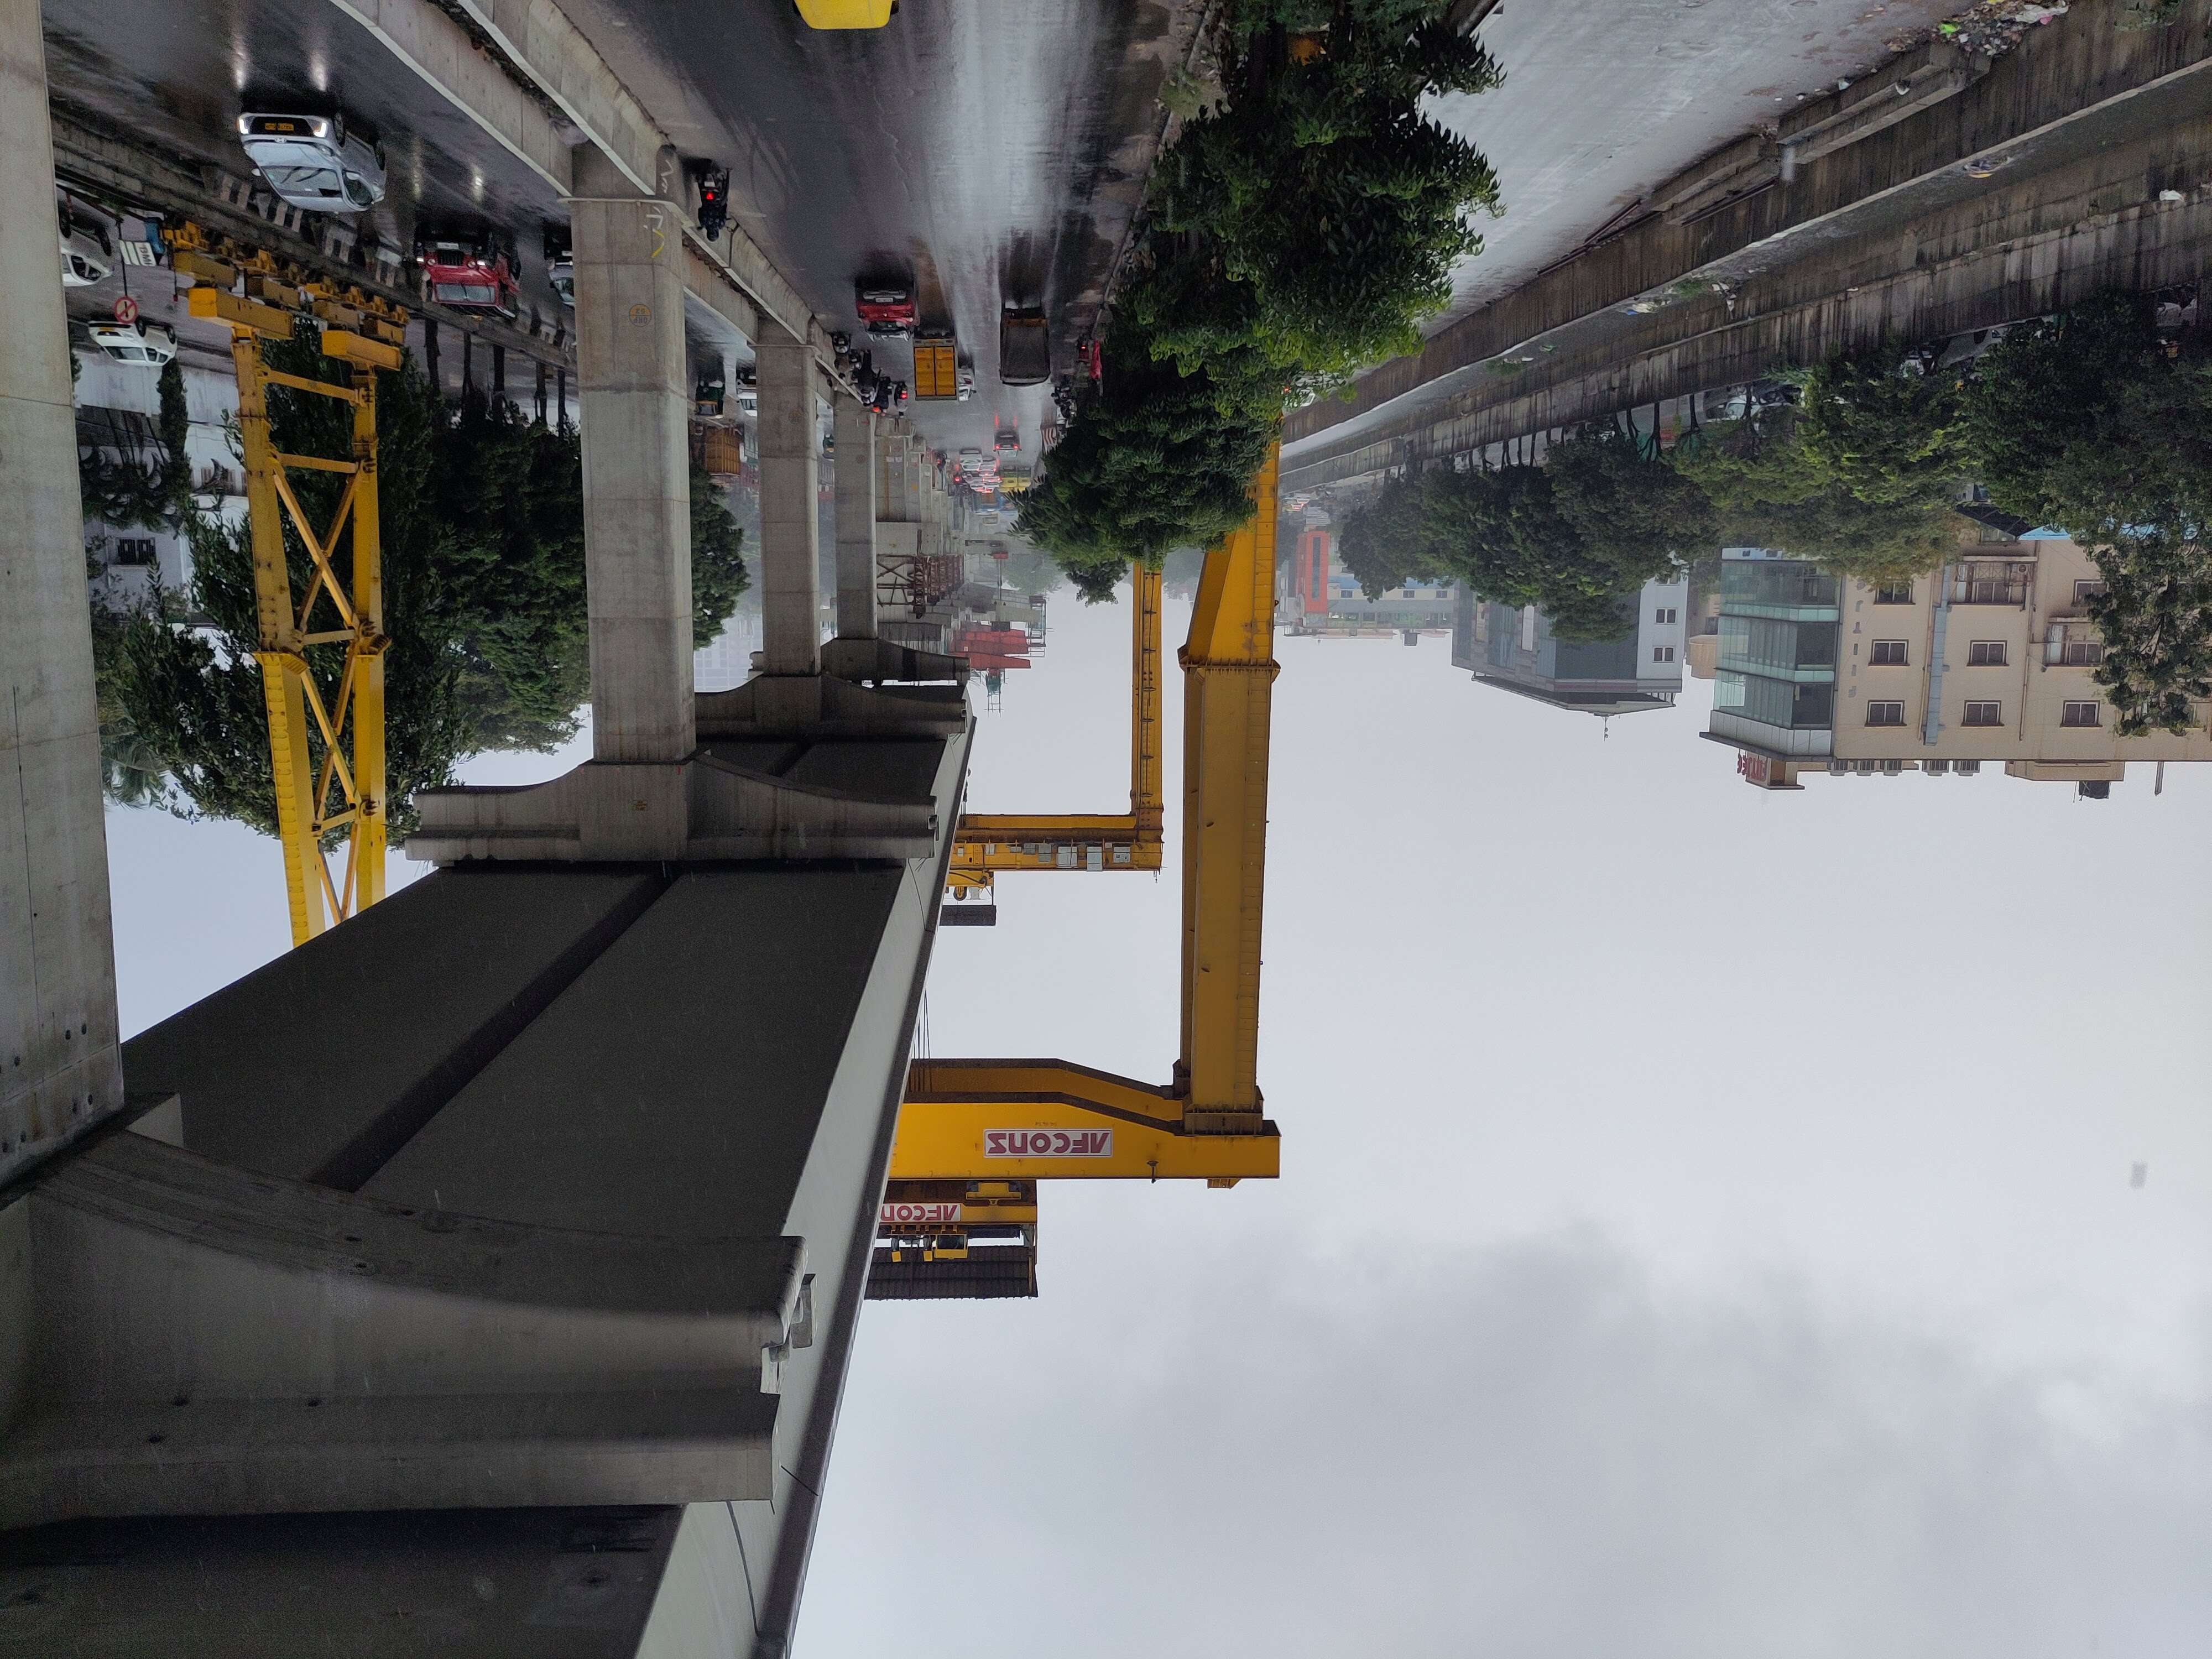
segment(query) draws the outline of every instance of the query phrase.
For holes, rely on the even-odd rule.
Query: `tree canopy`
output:
[[[1022,531],[1060,561],[1087,599],[1105,596],[1129,560],[1157,561],[1168,548],[1207,543],[1249,518],[1247,487],[1279,428],[1285,403],[1346,382],[1361,368],[1419,346],[1419,324],[1449,303],[1453,265],[1480,247],[1469,216],[1498,209],[1497,179],[1480,154],[1420,112],[1425,94],[1492,88],[1501,76],[1484,50],[1445,23],[1446,0],[1252,0],[1226,10],[1217,31],[1224,98],[1193,116],[1155,168],[1147,229],[1110,318],[1101,320],[1108,345],[1103,389],[1084,391],[1023,507]]]
[[[1437,579],[1447,574],[1443,562],[1434,556],[1430,544],[1428,499],[1423,479],[1401,475],[1385,483],[1375,496],[1349,511],[1338,539],[1337,556],[1370,601],[1412,580]]]
[[[386,747],[394,835],[412,828],[407,799],[417,789],[449,782],[458,761],[489,748],[550,750],[570,738],[589,687],[580,455],[576,431],[526,420],[514,404],[471,394],[449,408],[410,361],[379,379],[379,507],[386,634]],[[206,626],[182,626],[176,595],[95,628],[104,715],[114,718],[110,787],[124,798],[162,799],[179,811],[240,819],[274,834],[275,803],[261,683],[251,545],[246,527],[190,513],[184,523],[194,555],[190,608]],[[711,638],[747,584],[738,529],[708,480],[694,472],[692,498],[695,631]],[[269,391],[272,439],[286,453],[340,455],[349,453],[350,410],[337,402],[276,386]],[[307,330],[265,349],[271,368],[307,378],[335,378],[339,372]],[[292,487],[316,522],[326,521],[340,485],[334,474],[294,473]],[[343,647],[324,644],[306,653],[327,695],[337,682]],[[305,592],[312,572],[306,550],[288,522],[284,538],[295,594]],[[350,535],[333,562],[341,581],[350,579]],[[181,425],[169,453],[182,457]]]

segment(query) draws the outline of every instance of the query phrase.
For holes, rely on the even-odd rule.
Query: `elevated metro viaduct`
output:
[[[957,665],[879,641],[873,616],[878,512],[908,539],[946,534],[941,501],[878,501],[877,452],[911,453],[828,372],[820,328],[763,270],[740,305],[759,369],[767,671],[736,692],[693,692],[684,313],[700,282],[679,179],[586,143],[559,157],[574,235],[593,705],[593,760],[541,787],[424,793],[410,853],[442,868],[125,1045],[118,1045],[65,323],[52,263],[52,168],[36,0],[0,0],[0,277],[20,299],[16,348],[0,356],[0,1648],[56,1654],[783,1655],[790,1645],[974,731]],[[830,400],[839,453],[838,639],[817,629],[817,422]]]
[[[1179,1175],[1274,1173],[1253,1070],[1269,649],[1260,531],[1218,565],[1187,649],[1194,836],[1186,850],[1182,1061],[1164,1089],[1048,1062],[965,1062],[909,1084],[911,1030],[956,838],[972,729],[958,665],[881,640],[874,612],[881,568],[945,537],[947,514],[908,433],[876,422],[829,371],[818,324],[790,309],[791,288],[750,254],[706,270],[675,173],[620,134],[555,156],[574,230],[593,702],[593,760],[540,786],[424,792],[409,852],[441,868],[127,1044],[118,1044],[65,329],[46,234],[53,176],[37,6],[0,0],[0,279],[21,297],[20,347],[0,361],[0,1645],[52,1655],[787,1655],[904,1093],[923,1110],[907,1153],[915,1179],[959,1179],[993,1117],[1049,1103],[1115,1164],[1167,1155]],[[763,672],[733,692],[692,688],[684,314],[702,289],[750,338],[759,373]],[[827,398],[837,432],[836,639],[817,635],[817,428]],[[1031,1143],[1018,1181],[1128,1172],[1060,1162]]]

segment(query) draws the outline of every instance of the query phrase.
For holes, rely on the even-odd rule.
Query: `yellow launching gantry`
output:
[[[1252,486],[1255,520],[1207,550],[1188,638],[1178,655],[1186,679],[1184,754],[1180,1056],[1165,1086],[1051,1060],[931,1060],[913,1061],[896,1130],[869,1294],[879,1297],[1034,1294],[1035,1182],[1060,1179],[1201,1179],[1215,1188],[1279,1174],[1279,1134],[1265,1115],[1256,1068],[1272,689],[1278,458],[1273,450]],[[1139,617],[1138,772],[1131,819],[963,819],[961,836],[980,823],[1131,824],[1140,816],[1144,774],[1143,613]],[[971,1240],[1018,1233],[1027,1250],[969,1249]],[[1158,574],[1150,582],[1154,641],[1158,641]],[[1159,765],[1156,745],[1149,765],[1156,801]],[[1159,723],[1155,689],[1151,729]],[[1070,866],[1000,864],[994,868]]]
[[[231,329],[258,611],[258,644],[292,933],[295,947],[385,896],[386,833],[382,599],[378,498],[375,373],[400,367],[405,313],[385,301],[285,269],[267,252],[213,240],[190,223],[167,231],[175,268],[197,281],[187,299],[191,316],[225,322]],[[350,455],[342,458],[280,453],[270,439],[266,392],[273,385],[352,405]],[[349,382],[338,383],[272,371],[263,360],[262,342],[292,339],[296,318],[319,324],[323,354],[350,366]],[[328,526],[314,525],[287,477],[299,470],[342,474],[347,480]],[[340,644],[347,647],[337,684],[326,698],[304,654],[309,647]],[[287,516],[313,567],[306,595],[295,605],[283,533]],[[333,877],[322,845],[337,830],[349,830],[343,875]],[[342,538],[349,532],[349,580],[337,574]],[[336,625],[317,628],[316,609],[325,599]],[[310,719],[322,744],[319,763],[310,751]],[[245,295],[229,291],[243,275]]]
[[[1132,723],[1130,811],[1126,814],[963,814],[957,830],[945,890],[957,902],[991,893],[1000,871],[1159,871],[1164,850],[1161,746],[1161,572],[1139,563],[1133,570]]]

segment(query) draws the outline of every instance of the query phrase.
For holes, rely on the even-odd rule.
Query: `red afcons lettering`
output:
[[[984,1156],[995,1158],[1109,1158],[1113,1155],[1113,1130],[1100,1128],[1076,1130],[1047,1128],[987,1129],[984,1135]]]

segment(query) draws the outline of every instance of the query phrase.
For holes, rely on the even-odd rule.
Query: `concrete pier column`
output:
[[[836,493],[837,631],[841,640],[872,640],[877,637],[875,524],[876,498],[875,416],[854,398],[840,396],[836,398]]]
[[[595,760],[659,763],[684,760],[695,748],[686,367],[680,215],[670,203],[640,198],[594,149],[581,146],[575,154],[575,198],[570,204],[574,248]]]
[[[0,355],[0,1179],[36,1163],[121,1106],[122,1095],[100,768],[66,316],[54,252],[53,164],[38,0],[0,0],[0,289],[10,295],[10,344]]]
[[[811,675],[821,672],[819,615],[818,440],[815,358],[807,343],[765,324],[757,348],[764,672],[772,675]]]

